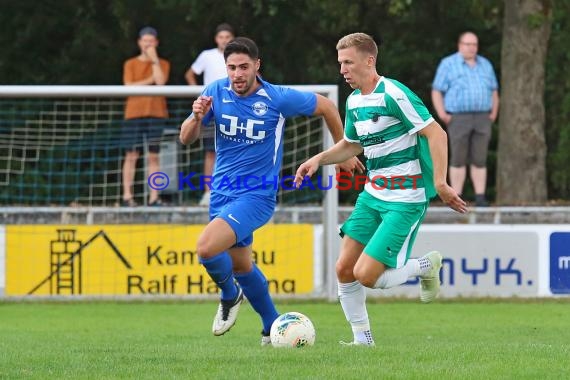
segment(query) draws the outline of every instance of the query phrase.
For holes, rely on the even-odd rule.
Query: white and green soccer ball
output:
[[[314,345],[316,333],[311,320],[303,314],[296,312],[287,312],[279,316],[272,325],[270,333],[271,342],[273,347],[297,348]]]

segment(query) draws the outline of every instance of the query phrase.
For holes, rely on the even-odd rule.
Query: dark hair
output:
[[[223,31],[226,31],[230,33],[234,36],[235,36],[234,30],[232,26],[230,24],[226,23],[222,23],[217,26],[215,31],[215,35]]]
[[[228,56],[235,53],[240,54],[244,54],[248,55],[251,59],[256,60],[259,58],[259,51],[256,43],[252,40],[246,37],[237,37],[231,41],[227,44],[224,50],[224,59],[227,60]]]
[[[156,29],[150,26],[144,26],[139,32],[139,38],[141,38],[145,35],[151,35],[155,37],[158,37],[158,34]]]

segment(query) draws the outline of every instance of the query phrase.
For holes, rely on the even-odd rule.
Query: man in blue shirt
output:
[[[214,119],[216,158],[211,190],[210,221],[198,239],[197,254],[212,279],[221,290],[221,301],[213,323],[212,332],[217,336],[222,335],[234,325],[244,295],[262,319],[262,345],[270,344],[269,334],[272,323],[279,315],[270,297],[266,278],[252,260],[253,232],[268,222],[274,213],[282,160],[284,131],[286,118],[298,115],[322,115],[336,143],[343,138],[342,122],[336,106],[328,99],[318,94],[302,92],[263,81],[257,74],[260,67],[259,53],[255,42],[245,37],[238,37],[227,45],[223,53],[229,78],[217,80],[206,87],[200,97],[193,103],[191,116],[182,123],[180,139],[183,144],[191,143],[199,137],[200,129]],[[364,170],[364,166],[354,157],[341,166],[342,171]]]
[[[451,185],[458,194],[462,193],[467,171],[466,166],[470,163],[470,175],[475,193],[475,206],[488,206],[485,194],[487,174],[486,163],[489,142],[491,137],[491,125],[497,118],[499,107],[498,85],[494,70],[490,62],[485,58],[477,54],[478,48],[478,38],[473,32],[465,32],[460,35],[458,43],[458,52],[444,58],[438,66],[432,86],[432,102],[440,120],[446,124],[450,142],[450,162],[449,175]]]

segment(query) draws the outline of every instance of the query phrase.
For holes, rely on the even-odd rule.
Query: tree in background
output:
[[[497,177],[497,203],[502,204],[520,204],[543,203],[547,200],[546,168],[545,118],[544,103],[545,64],[552,17],[552,7],[549,1],[535,0],[505,1],[505,13],[503,29],[501,99]]]
[[[555,201],[562,199],[570,200],[570,76],[567,69],[570,65],[570,54],[568,48],[570,41],[570,0],[557,0],[554,7],[552,28],[546,65],[545,69],[546,81],[545,94],[547,157],[548,199]]]

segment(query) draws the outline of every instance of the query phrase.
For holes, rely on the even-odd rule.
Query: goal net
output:
[[[161,295],[197,296],[212,295],[217,291],[195,256],[196,239],[208,219],[207,208],[197,205],[203,193],[198,179],[203,172],[204,152],[202,139],[187,147],[178,142],[179,126],[190,113],[192,102],[203,88],[198,86],[2,86],[0,102],[0,276],[0,295],[9,296],[62,296],[73,295],[106,296]],[[324,251],[336,253],[336,220],[337,192],[326,183],[335,175],[332,167],[325,167],[313,185],[296,191],[288,188],[298,165],[332,143],[322,119],[314,117],[300,117],[288,120],[285,130],[283,165],[278,195],[278,209],[271,224],[257,232],[254,238],[254,259],[267,275],[274,295],[292,295],[323,296],[333,289],[327,274],[331,259]],[[163,207],[148,207],[149,173],[146,163],[150,141],[140,144],[133,191],[138,207],[122,207],[122,176],[125,153],[121,135],[126,97],[138,95],[166,96],[169,113],[160,142],[159,167],[169,184],[160,191]],[[337,86],[291,86],[300,90],[321,93],[336,102]]]

